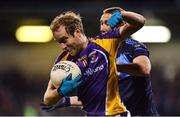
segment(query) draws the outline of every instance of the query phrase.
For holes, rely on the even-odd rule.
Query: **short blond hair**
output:
[[[50,25],[51,30],[54,31],[60,26],[65,26],[66,32],[69,34],[74,35],[75,28],[76,30],[77,28],[81,30],[82,33],[84,33],[83,26],[82,22],[81,17],[80,15],[75,13],[71,11],[68,11],[59,15],[54,18]]]

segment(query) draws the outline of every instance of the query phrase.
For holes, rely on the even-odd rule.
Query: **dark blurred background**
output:
[[[0,115],[35,115],[82,115],[80,108],[74,107],[63,108],[50,113],[46,113],[41,111],[39,106],[47,85],[49,78],[50,71],[54,61],[61,51],[58,46],[53,40],[47,43],[19,43],[16,39],[15,34],[16,28],[22,25],[49,25],[53,18],[57,15],[68,10],[72,10],[82,15],[86,36],[94,36],[99,34],[99,20],[103,9],[108,7],[119,6],[125,9],[143,14],[147,19],[146,25],[163,25],[169,28],[171,32],[171,38],[169,42],[165,43],[145,43],[150,51],[150,57],[152,64],[151,78],[154,94],[154,96],[160,115],[180,115],[180,94],[178,90],[180,90],[180,59],[179,55],[180,47],[180,0],[103,0],[35,0],[17,1],[3,0],[0,4],[0,77]]]

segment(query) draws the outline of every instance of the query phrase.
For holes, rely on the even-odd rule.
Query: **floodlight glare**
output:
[[[132,35],[132,37],[136,40],[141,41],[139,42],[154,43],[165,43],[169,41],[171,37],[171,33],[169,29],[167,27],[163,26],[144,26],[144,27]]]
[[[16,34],[16,39],[20,42],[41,42],[39,43],[43,42],[47,42],[51,41],[53,36],[51,31],[49,27],[50,26],[21,26],[17,28],[16,32],[15,36]]]

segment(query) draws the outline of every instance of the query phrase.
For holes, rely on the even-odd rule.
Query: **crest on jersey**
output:
[[[90,59],[90,63],[93,63],[97,61],[98,59],[97,55],[97,51],[94,51],[90,53],[88,57],[90,57],[91,61]]]
[[[87,62],[87,55],[85,55],[83,56],[77,60],[80,61],[81,61],[83,65],[83,67],[87,67],[88,63]]]

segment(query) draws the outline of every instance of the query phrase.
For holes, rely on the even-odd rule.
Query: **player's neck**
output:
[[[82,48],[83,50],[87,47],[88,43],[88,40],[86,36],[84,36],[83,39],[83,41],[84,39]]]

